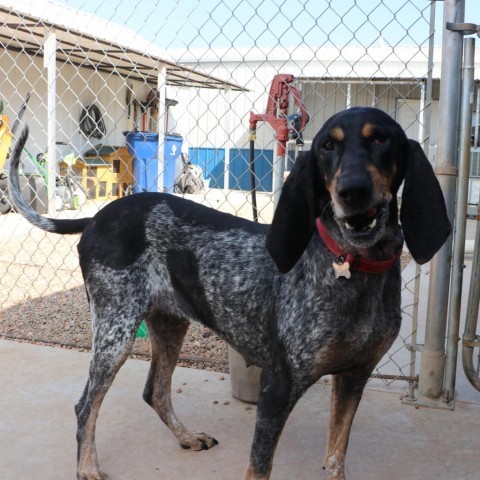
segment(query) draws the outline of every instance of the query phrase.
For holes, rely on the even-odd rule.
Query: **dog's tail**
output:
[[[92,218],[72,219],[74,220],[53,219],[42,216],[31,207],[22,194],[19,181],[19,165],[22,152],[29,134],[28,126],[25,126],[21,133],[10,158],[9,167],[8,184],[9,198],[16,209],[21,214],[33,225],[48,232],[63,234],[74,234],[83,232],[86,227],[90,222]]]

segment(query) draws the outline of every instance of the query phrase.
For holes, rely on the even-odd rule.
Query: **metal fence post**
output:
[[[224,170],[224,192],[226,196],[230,188],[230,170],[231,166],[230,151],[234,146],[230,136],[228,133],[232,131],[234,123],[232,116],[233,111],[232,106],[232,100],[231,89],[228,85],[224,91],[225,109],[224,120],[225,136],[224,151],[225,149]]]
[[[449,218],[453,219],[454,212],[457,170],[456,166],[460,93],[460,75],[462,59],[463,41],[463,33],[446,30],[446,23],[463,22],[465,9],[465,0],[444,0],[444,26],[442,44],[442,60],[440,94],[438,151],[436,172],[445,197]],[[438,399],[442,393],[445,363],[445,340],[450,279],[452,241],[450,237],[431,262],[424,348],[421,357],[419,384],[419,395],[427,399]]]
[[[429,152],[431,129],[432,103],[433,91],[434,48],[435,48],[435,29],[436,7],[436,2],[435,0],[430,3],[430,26],[428,48],[428,70],[425,88],[425,105],[423,113],[422,111],[424,122],[424,138],[419,137],[419,143],[420,141],[427,157],[429,158]]]
[[[57,130],[56,107],[57,102],[56,91],[56,79],[57,75],[56,56],[57,43],[55,29],[49,29],[46,33],[44,45],[44,66],[47,70],[47,82],[48,86],[47,109],[48,113],[47,132],[47,136],[48,140],[47,147],[48,154],[47,159],[47,179],[48,207],[48,214],[53,217],[56,212],[56,206],[54,193],[56,184],[56,169],[57,159],[56,142]]]
[[[454,400],[457,359],[459,340],[460,314],[464,265],[468,187],[470,160],[470,142],[472,121],[473,99],[475,39],[467,38],[464,42],[464,51],[463,74],[461,104],[459,165],[458,188],[456,207],[453,257],[452,266],[452,278],[448,318],[447,355],[445,374],[444,401],[450,402]]]
[[[474,387],[480,391],[480,377],[477,367],[474,363],[474,349],[480,346],[479,343],[480,338],[476,335],[478,320],[480,293],[480,250],[479,246],[480,234],[480,199],[477,208],[477,214],[475,240],[475,245],[473,254],[469,293],[467,307],[464,333],[463,337],[462,360],[464,371],[467,378]]]
[[[163,193],[164,183],[165,153],[165,135],[166,131],[168,110],[167,109],[167,70],[165,65],[159,65],[157,75],[157,87],[159,95],[159,102],[158,123],[157,127],[158,139],[158,191]]]

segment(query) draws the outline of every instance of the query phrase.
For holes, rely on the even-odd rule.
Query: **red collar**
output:
[[[345,252],[330,235],[325,227],[319,218],[317,218],[316,223],[319,234],[328,249],[336,258],[335,264],[343,265],[348,262],[349,266],[347,270],[360,272],[361,273],[378,274],[387,272],[397,263],[402,251],[402,245],[399,249],[398,252],[391,257],[385,260],[369,260],[358,255]]]

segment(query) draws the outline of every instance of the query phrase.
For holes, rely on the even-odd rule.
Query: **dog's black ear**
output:
[[[267,249],[275,262],[280,272],[285,273],[291,270],[300,257],[310,241],[315,225],[315,218],[319,215],[317,203],[319,190],[323,183],[320,178],[314,155],[310,150],[302,153],[298,156],[294,165],[283,186],[280,198],[266,240]]]
[[[451,231],[451,225],[448,218],[443,194],[432,167],[418,142],[409,139],[410,153],[406,159],[400,218],[405,239],[410,252],[417,263],[422,264],[428,262],[444,243]]]

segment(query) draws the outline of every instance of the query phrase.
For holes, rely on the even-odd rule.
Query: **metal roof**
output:
[[[100,18],[57,3],[51,0],[0,0],[0,45],[6,49],[25,53],[31,56],[43,56],[45,35],[50,30],[54,30],[57,38],[57,60],[85,68],[89,68],[131,79],[142,80],[156,87],[159,68],[166,66],[167,85],[215,89],[231,89],[237,91],[247,90],[237,84],[195,70],[166,59],[167,53],[131,30]]]

